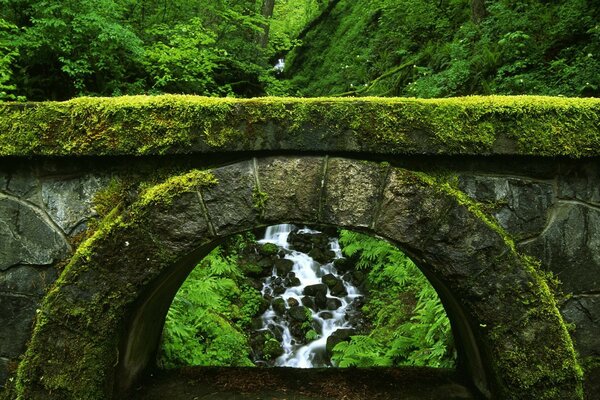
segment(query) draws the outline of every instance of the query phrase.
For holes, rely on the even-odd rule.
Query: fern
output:
[[[398,365],[412,365],[438,367],[453,367],[455,358],[450,324],[436,291],[414,263],[402,252],[387,241],[355,232],[341,230],[340,241],[344,255],[357,259],[357,268],[369,271],[367,278],[370,290],[368,301],[363,307],[363,311],[373,326],[370,336],[356,336],[348,343],[340,343],[334,349],[333,359],[339,366]]]
[[[226,257],[222,248],[217,247],[192,271],[174,298],[166,317],[158,363],[161,367],[170,368],[191,365],[220,366],[254,366],[249,357],[250,349],[247,336],[243,333],[243,329],[250,324],[252,318],[259,308],[261,296],[258,291],[247,284],[238,266],[236,252],[231,252]],[[238,244],[244,241],[234,237]]]

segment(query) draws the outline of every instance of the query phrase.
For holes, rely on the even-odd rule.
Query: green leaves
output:
[[[396,247],[385,241],[359,233],[342,230],[340,234],[340,242],[344,254],[356,260],[357,267],[368,271],[369,297],[362,310],[373,328],[368,336],[362,335],[353,336],[350,342],[342,342],[335,346],[333,360],[339,367],[354,366],[360,367],[409,365],[439,367],[453,367],[455,357],[452,346],[452,339],[450,323],[435,290],[413,262]]]
[[[221,247],[217,247],[192,271],[176,295],[167,314],[158,365],[168,368],[190,365],[221,366],[254,366],[249,357],[250,349],[247,338],[243,331],[250,323],[253,316],[258,312],[261,296],[259,292],[245,284],[235,256],[223,256]]]

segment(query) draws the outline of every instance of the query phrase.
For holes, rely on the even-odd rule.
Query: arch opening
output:
[[[416,395],[423,398],[450,396],[449,383],[458,398],[480,398],[464,368],[464,363],[456,370],[452,335],[449,331],[448,320],[435,291],[415,264],[396,247],[386,240],[357,232],[326,227],[278,225],[259,230],[257,235],[236,235],[228,238],[194,268],[183,284],[170,308],[159,351],[159,367],[212,366],[263,366],[309,368],[338,367],[387,367],[395,370],[362,371],[372,375],[368,381],[355,381],[355,391],[373,390],[378,396]],[[207,289],[219,291],[220,285],[226,285],[228,291],[243,292],[251,302],[257,302],[256,295],[263,301],[263,307],[257,306],[240,316],[240,297],[219,295],[207,299]],[[239,387],[256,386],[256,376],[245,369],[236,379]],[[169,379],[180,379],[173,370],[162,374],[162,386],[172,389]],[[150,388],[142,396],[156,396],[162,389],[150,379],[145,379]],[[289,314],[303,309],[309,313],[305,321],[294,320]],[[422,368],[410,368],[402,375],[401,366],[441,367],[440,372]],[[320,391],[339,377],[329,373]],[[216,391],[209,380],[198,393],[208,390]],[[319,285],[326,291],[319,306],[318,296]],[[196,369],[198,376],[205,380],[206,370]],[[346,386],[348,398],[352,398],[353,385]],[[361,315],[362,306],[371,310],[368,316]],[[278,378],[286,378],[291,372],[278,372]],[[338,279],[345,287],[336,287],[333,279]],[[182,335],[190,342],[187,348],[181,337],[174,335]],[[265,350],[261,339],[270,344],[270,349]],[[313,385],[319,380],[317,375],[310,378]],[[202,321],[198,320],[197,310],[202,310]],[[188,367],[184,372],[189,377],[193,371]],[[155,291],[156,298],[168,299]],[[181,322],[174,321],[177,316],[183,317]],[[458,343],[461,352],[465,345]],[[235,371],[227,371],[233,378]],[[382,373],[387,381],[382,384]],[[353,316],[345,318],[348,311]]]
[[[381,236],[402,249],[421,268],[435,288],[450,315],[459,354],[459,368],[465,372],[480,391],[488,398],[581,398],[581,376],[570,340],[552,296],[534,263],[518,254],[508,235],[492,219],[444,180],[384,164],[338,158],[285,156],[250,160],[206,171],[193,171],[173,177],[140,193],[137,202],[108,216],[93,237],[82,245],[44,301],[28,351],[19,368],[18,385],[22,398],[67,399],[84,398],[101,399],[130,389],[153,359],[163,323],[156,315],[165,315],[172,297],[195,264],[224,239],[233,234],[277,223],[291,223],[341,227]]]

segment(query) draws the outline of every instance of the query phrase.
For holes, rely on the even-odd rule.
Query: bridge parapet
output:
[[[14,371],[25,348],[39,304],[83,238],[90,234],[111,207],[133,195],[140,182],[153,182],[195,168],[202,169],[247,158],[249,154],[271,156],[289,166],[288,170],[263,164],[258,179],[267,183],[279,173],[291,182],[299,172],[315,163],[289,164],[290,156],[315,157],[341,154],[358,160],[373,159],[428,175],[442,177],[453,189],[472,199],[509,234],[519,250],[539,259],[543,268],[554,273],[569,296],[557,298],[564,319],[577,327],[571,333],[586,370],[586,391],[591,397],[600,387],[600,259],[600,101],[588,99],[514,98],[474,98],[439,100],[324,99],[310,100],[286,99],[222,100],[170,96],[153,98],[81,99],[66,103],[0,104],[0,277],[0,385]],[[375,182],[386,177],[365,175],[355,162],[332,157],[327,170],[303,171],[301,176],[337,176],[336,183],[345,175],[354,181]],[[343,221],[344,212],[367,207],[372,202],[356,193],[353,203],[336,204],[331,198],[328,205],[335,207],[335,221]],[[287,200],[294,212],[309,215],[315,197],[301,192]],[[234,181],[239,175],[220,178]],[[227,225],[236,219],[229,215]]]

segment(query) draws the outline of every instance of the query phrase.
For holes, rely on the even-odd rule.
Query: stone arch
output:
[[[107,399],[129,389],[153,359],[169,302],[193,266],[226,236],[262,226],[283,222],[338,226],[363,231],[385,237],[408,253],[432,281],[448,312],[459,351],[459,364],[486,398],[541,399],[582,398],[580,372],[571,342],[548,287],[532,261],[518,254],[510,237],[472,201],[445,180],[380,163],[337,158],[288,156],[253,159],[206,171],[193,170],[170,178],[142,192],[132,204],[112,210],[92,237],[82,244],[46,297],[38,315],[31,343],[19,368],[16,387],[21,399]]]

